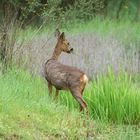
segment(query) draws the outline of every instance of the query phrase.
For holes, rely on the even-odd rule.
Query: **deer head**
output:
[[[73,48],[70,47],[70,43],[69,42],[65,37],[65,33],[64,32],[60,33],[60,32],[57,28],[55,36],[56,35],[58,39],[57,42],[57,48],[61,50],[62,52],[71,53],[73,52]]]

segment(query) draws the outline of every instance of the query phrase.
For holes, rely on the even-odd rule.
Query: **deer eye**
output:
[[[67,44],[68,45],[70,45],[69,41]]]

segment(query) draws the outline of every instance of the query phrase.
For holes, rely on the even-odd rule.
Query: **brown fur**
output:
[[[86,104],[82,97],[83,91],[88,80],[85,74],[85,73],[78,69],[77,68],[65,65],[62,64],[57,61],[59,60],[57,60],[62,51],[65,52],[70,53],[72,49],[69,47],[69,43],[65,38],[64,33],[61,34],[61,36],[59,32],[58,34],[58,40],[52,56],[45,64],[45,70],[44,68],[45,77],[48,82],[48,88],[51,96],[52,94],[52,86],[55,86],[56,90],[56,96],[58,96],[59,92],[59,90],[70,90],[70,91],[75,99],[79,102],[81,109],[80,109],[81,111],[88,106]]]

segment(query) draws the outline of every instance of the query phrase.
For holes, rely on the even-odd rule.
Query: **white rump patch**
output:
[[[88,78],[84,73],[83,78],[83,80],[86,84],[88,82]]]

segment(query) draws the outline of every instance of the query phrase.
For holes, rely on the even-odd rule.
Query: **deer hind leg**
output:
[[[84,109],[81,105],[80,103],[80,112]],[[83,96],[84,87],[81,92],[81,96]],[[84,100],[83,100],[85,104],[86,104]],[[87,105],[86,106],[87,108]]]
[[[52,85],[49,81],[48,83],[49,95],[52,96]]]
[[[77,91],[72,91],[72,93],[73,97],[77,100],[80,105],[80,111],[83,111],[87,106],[87,105],[83,98],[82,99],[82,95],[80,91],[76,90]]]

